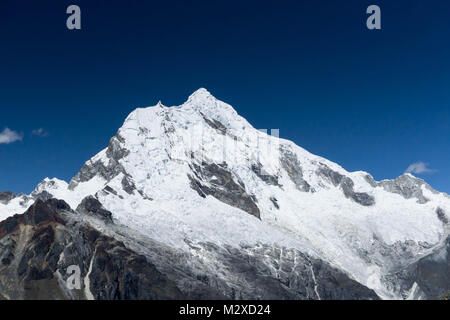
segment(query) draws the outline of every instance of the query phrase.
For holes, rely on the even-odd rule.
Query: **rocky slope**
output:
[[[44,202],[38,199],[24,214],[11,217],[0,223],[0,298],[7,299],[85,299],[89,298],[102,299],[178,299],[183,296],[174,283],[162,274],[144,257],[126,248],[123,243],[105,235],[89,225],[78,221],[72,216],[77,214],[62,200],[51,199]],[[68,286],[70,266],[80,267],[82,283],[78,289]]]
[[[449,231],[450,197],[434,190],[422,180],[406,173],[395,180],[375,181],[367,172],[349,172],[333,162],[312,154],[290,142],[255,129],[230,106],[216,99],[204,89],[199,89],[181,106],[167,107],[159,103],[153,107],[137,109],[131,113],[106,148],[87,162],[69,183],[56,179],[46,179],[29,195],[0,194],[0,220],[24,211],[37,200],[63,199],[75,214],[60,213],[96,230],[113,241],[122,241],[126,250],[144,256],[149,264],[175,285],[184,298],[287,298],[302,299],[379,298],[394,299],[419,298],[439,298],[449,292],[447,242]],[[125,298],[125,292],[117,296],[95,294],[96,298]],[[83,257],[85,267],[92,259],[92,253]]]
[[[327,264],[294,250],[283,252],[282,248],[259,246],[237,250],[230,247],[221,248],[210,243],[189,244],[194,251],[204,251],[217,265],[204,265],[203,261],[194,255],[188,255],[145,238],[135,239],[128,236],[126,242],[140,242],[139,246],[133,245],[126,246],[123,242],[116,240],[125,229],[110,226],[110,213],[101,207],[100,203],[93,198],[86,198],[75,212],[63,200],[51,199],[44,202],[39,199],[23,214],[11,217],[0,223],[0,299],[206,299],[266,298],[277,299],[302,299],[322,297],[332,299],[377,299],[376,294]],[[70,287],[71,266],[80,267],[80,286],[76,288]],[[226,282],[217,274],[218,270],[230,280]],[[140,255],[128,247],[135,247],[144,253]],[[106,227],[111,237],[100,231]],[[278,269],[277,275],[272,269]]]

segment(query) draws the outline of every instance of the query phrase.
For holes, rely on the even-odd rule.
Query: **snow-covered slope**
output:
[[[152,107],[136,109],[127,118],[108,147],[89,160],[69,184],[58,179],[44,180],[31,195],[18,197],[0,203],[0,220],[23,210],[37,198],[55,197],[65,200],[74,210],[86,196],[93,195],[113,214],[114,221],[150,238],[188,253],[192,248],[191,243],[212,243],[219,246],[231,246],[236,248],[261,244],[295,249],[327,262],[343,271],[362,284],[374,290],[383,298],[407,298],[413,290],[418,298],[422,289],[416,283],[410,289],[398,284],[392,274],[426,256],[445,242],[449,234],[450,198],[446,195],[435,191],[422,180],[408,174],[393,180],[376,181],[366,172],[348,172],[337,164],[312,154],[291,142],[255,129],[229,105],[216,99],[206,89],[198,89],[182,106],[166,107],[160,103]]]

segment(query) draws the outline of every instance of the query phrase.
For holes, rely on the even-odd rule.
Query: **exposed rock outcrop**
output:
[[[348,198],[363,206],[371,206],[375,204],[375,200],[374,197],[366,193],[358,192],[354,192],[354,183],[351,178],[345,176],[333,170],[324,164],[320,164],[319,171],[318,169],[318,174],[329,181],[335,186],[340,186],[346,198]]]
[[[232,174],[227,168],[226,164],[220,165],[214,164],[208,164],[203,162],[199,165],[193,163],[193,167],[196,177],[189,175],[188,176],[191,182],[191,187],[198,192],[200,196],[205,197],[206,195],[210,195],[227,204],[238,208],[260,219],[260,211],[256,204],[256,199],[245,191],[245,187],[242,182],[238,183],[234,180]]]
[[[393,180],[386,180],[380,181],[377,185],[385,189],[386,191],[399,194],[406,199],[417,198],[417,202],[423,204],[429,201],[423,194],[422,187],[427,187],[430,191],[435,192],[432,188],[421,179],[414,177],[409,174],[405,174]]]
[[[0,203],[2,204],[6,204],[13,199],[17,197],[16,196],[14,193],[7,191],[3,191],[5,192],[0,192]]]
[[[73,190],[79,183],[88,181],[94,177],[98,175],[108,181],[116,176],[121,173],[127,174],[126,173],[119,161],[120,160],[125,157],[129,154],[128,150],[122,146],[123,139],[118,132],[110,141],[109,145],[105,152],[108,159],[107,163],[101,160],[91,160],[85,163],[84,165],[77,174],[71,181],[69,185],[69,189]]]
[[[295,154],[291,150],[284,148],[280,148],[281,154],[280,161],[282,166],[286,171],[298,190],[305,192],[309,192],[313,190],[307,181],[303,177],[303,172],[301,164]]]
[[[251,170],[262,180],[267,184],[269,185],[280,186],[278,181],[278,177],[274,175],[271,175],[264,171],[263,167],[262,167],[261,163],[256,163],[258,164],[252,164]]]
[[[405,299],[427,299],[436,300],[443,299],[450,290],[450,237],[447,237],[442,243],[442,245],[436,248],[430,253],[417,261],[398,271],[390,274],[385,277],[385,281],[391,284],[391,289],[401,293]]]
[[[448,225],[449,223],[449,219],[446,213],[443,209],[438,207],[436,210],[436,213],[438,218],[444,225]]]
[[[157,270],[145,257],[126,248],[124,244],[103,234],[94,228],[73,218],[75,214],[64,201],[53,199],[45,202],[39,200],[22,215],[16,215],[0,223],[0,293],[6,299],[179,299],[184,297],[175,284]],[[68,272],[70,265],[80,269],[80,287],[71,289],[67,285],[70,276]]]
[[[77,208],[76,211],[84,214],[93,215],[105,221],[105,222],[109,222],[111,223],[113,222],[112,217],[112,213],[105,209],[101,203],[95,198],[93,196],[89,196],[85,198],[84,198],[80,204]]]

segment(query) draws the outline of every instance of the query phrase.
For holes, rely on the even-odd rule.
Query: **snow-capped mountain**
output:
[[[167,107],[160,103],[152,107],[135,109],[127,118],[107,147],[85,163],[77,175],[69,183],[56,179],[46,179],[29,195],[0,194],[0,221],[17,213],[22,213],[38,199],[45,201],[54,198],[64,200],[81,220],[112,238],[122,241],[127,248],[143,255],[177,286],[181,296],[203,298],[219,297],[232,298],[304,298],[321,299],[356,298],[369,299],[374,298],[399,299],[440,298],[450,290],[448,254],[449,240],[450,199],[448,195],[435,191],[424,181],[409,174],[403,175],[394,180],[375,181],[367,172],[349,172],[333,162],[312,154],[291,142],[255,129],[229,105],[216,99],[206,89],[199,89],[181,106]],[[97,203],[94,217],[85,206],[90,200]],[[98,220],[98,212],[108,213]],[[205,295],[199,295],[200,285]],[[111,221],[104,222],[109,213]]]

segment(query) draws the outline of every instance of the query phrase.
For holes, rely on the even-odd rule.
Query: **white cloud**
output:
[[[38,128],[40,129],[36,129],[32,131],[32,135],[42,137],[48,137],[49,135],[49,133],[44,129],[42,128]]]
[[[5,128],[0,134],[0,144],[9,144],[17,141],[21,141],[22,139],[22,134],[20,134],[14,131],[9,129],[10,128]]]
[[[428,163],[421,162],[417,162],[412,164],[406,169],[405,173],[413,173],[417,174],[426,173],[431,173],[436,172],[436,170],[428,168]]]

